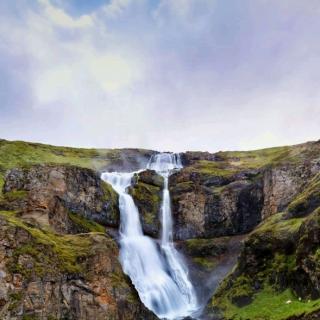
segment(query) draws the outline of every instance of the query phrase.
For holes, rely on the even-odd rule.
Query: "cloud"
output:
[[[74,18],[65,13],[63,10],[52,5],[51,4],[49,0],[38,0],[39,2],[43,7],[43,9],[42,7],[44,17],[48,19],[54,24],[57,26],[65,28],[84,28],[92,25],[93,24],[92,17],[88,15],[82,15],[82,16],[78,18]]]
[[[1,106],[0,135],[5,138],[33,140],[59,144],[107,147],[142,147],[169,150],[201,149],[207,150],[251,148],[294,143],[318,138],[320,132],[318,126],[320,97],[318,92],[320,67],[319,44],[316,38],[320,28],[318,6],[314,0],[309,3],[313,10],[301,6],[300,1],[255,1],[189,0],[136,0],[113,0],[100,3],[91,11],[71,14],[78,10],[67,10],[60,1],[39,0],[34,2],[5,0],[0,5],[0,85]]]
[[[103,9],[103,13],[109,18],[116,18],[120,15],[132,4],[132,0],[111,0],[109,4],[105,5]]]

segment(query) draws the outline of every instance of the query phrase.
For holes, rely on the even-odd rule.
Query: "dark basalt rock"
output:
[[[236,180],[219,176],[209,176],[206,180],[199,174],[189,174],[188,169],[184,169],[170,177],[170,189],[171,193],[174,222],[174,235],[175,239],[183,240],[190,238],[208,238],[245,233],[251,231],[261,220],[261,213],[263,205],[263,187],[261,179],[254,181],[241,179]]]

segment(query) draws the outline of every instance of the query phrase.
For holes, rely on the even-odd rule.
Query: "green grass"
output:
[[[300,301],[298,297],[295,297],[289,289],[282,292],[278,292],[274,290],[269,286],[265,286],[263,290],[254,295],[252,303],[243,307],[238,307],[233,304],[227,299],[220,304],[224,309],[224,315],[226,319],[241,320],[283,320],[291,316],[297,316],[315,311],[320,309],[320,299],[312,301]],[[290,299],[291,303],[287,303]]]
[[[286,147],[279,147],[250,151],[233,151],[219,152],[218,154],[223,160],[231,162],[235,166],[248,168],[253,169],[262,167],[270,164],[279,162],[285,159],[291,160],[295,159],[289,156],[291,151],[295,147],[290,147],[284,146]]]
[[[69,164],[87,168],[98,169],[104,167],[109,160],[119,159],[121,150],[115,149],[90,149],[78,148],[60,147],[36,143],[29,143],[21,141],[12,141],[0,140],[0,166],[2,174],[5,170],[16,167],[27,166],[42,163]]]
[[[216,161],[198,160],[192,167],[192,169],[205,175],[211,175],[223,177],[229,177],[241,171],[251,169],[256,169],[270,165],[275,164],[285,159],[291,162],[295,157],[291,158],[288,156],[293,147],[277,147],[273,148],[251,151],[233,151],[219,152],[214,155],[220,160]]]
[[[213,259],[202,257],[194,257],[192,260],[194,263],[208,270],[212,269],[216,266],[217,262]]]
[[[306,160],[317,158],[319,155],[319,144],[312,142],[299,145],[278,147],[249,151],[222,151],[215,153],[216,161],[198,160],[189,168],[205,175],[211,175],[223,177],[228,177],[245,170],[257,169],[269,166],[275,166],[285,164],[299,164]]]
[[[281,235],[282,233],[286,233],[288,232],[293,233],[298,231],[302,223],[305,219],[303,218],[284,219],[284,213],[278,213],[268,218],[259,225],[252,233],[252,234],[256,234],[270,232]]]
[[[83,232],[94,232],[105,233],[105,229],[103,226],[80,215],[72,212],[69,212],[69,217],[73,223],[77,225],[82,231]]]
[[[9,201],[9,202],[21,199],[25,199],[27,197],[28,193],[28,191],[22,190],[13,190],[9,192],[8,192],[3,195],[4,200]]]

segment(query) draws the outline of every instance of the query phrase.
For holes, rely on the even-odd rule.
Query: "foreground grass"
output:
[[[260,320],[283,320],[293,316],[299,316],[303,314],[307,314],[320,309],[320,299],[311,301],[302,301],[297,297],[295,297],[289,289],[282,292],[277,292],[267,285],[263,290],[256,294],[251,304],[243,307],[237,307],[228,300],[224,301],[223,306],[225,310],[224,315],[226,319],[241,320],[249,319]]]

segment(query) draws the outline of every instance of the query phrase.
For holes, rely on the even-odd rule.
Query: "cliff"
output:
[[[204,308],[202,319],[296,319],[318,319],[320,310],[320,225],[320,142],[309,142],[299,145],[243,152],[188,152],[181,154],[184,168],[171,176],[169,183],[171,198],[176,246],[185,256],[190,269],[190,274]],[[0,140],[0,178],[2,193],[0,197],[0,256],[0,319],[157,319],[140,304],[136,291],[122,272],[118,260],[117,231],[120,221],[117,195],[109,185],[101,181],[100,174],[103,170],[136,170],[144,167],[154,151],[134,149],[101,150],[68,148]],[[153,237],[158,237],[161,231],[159,216],[163,181],[154,171],[148,170],[136,174],[133,184],[129,191],[139,209],[144,232]]]

